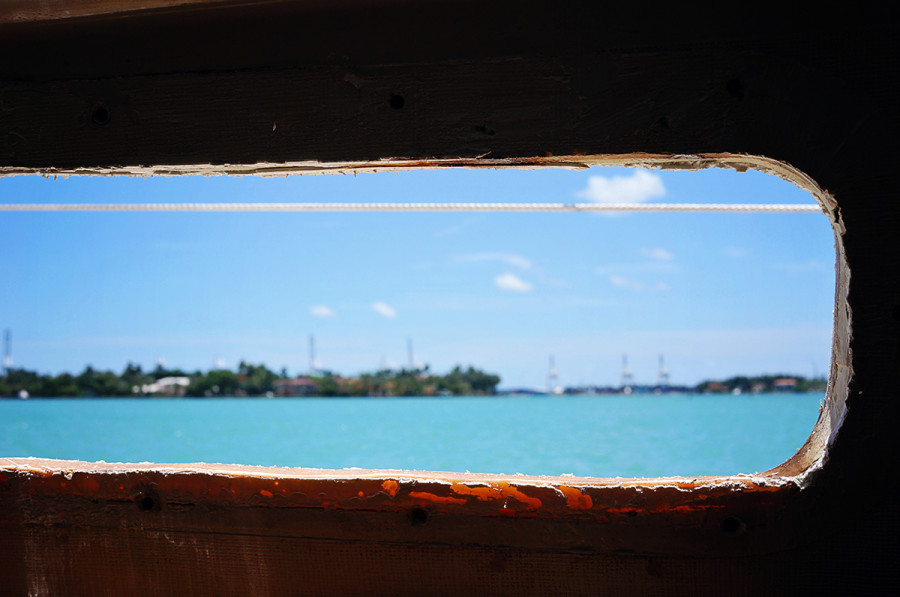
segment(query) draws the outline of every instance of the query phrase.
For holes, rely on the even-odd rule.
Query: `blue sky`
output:
[[[622,355],[626,353],[637,383],[654,383],[661,353],[675,383],[692,384],[706,378],[765,373],[826,374],[828,365],[834,285],[834,238],[824,214],[660,214],[340,213],[19,213],[1,213],[0,328],[12,330],[14,365],[44,372],[79,371],[86,365],[119,371],[131,360],[151,369],[161,357],[168,366],[189,369],[236,366],[241,359],[298,374],[308,370],[308,337],[315,335],[319,365],[346,375],[407,363],[407,338],[412,340],[416,361],[442,373],[458,362],[501,374],[503,387],[545,387],[549,355],[554,355],[561,385],[619,383]],[[57,180],[23,176],[0,179],[0,200],[9,203],[53,202],[500,201],[524,202],[625,201],[763,203],[813,203],[811,195],[769,174],[715,170],[695,172],[593,168],[585,171],[460,169],[376,174],[299,176],[280,178],[131,178],[75,177]]]

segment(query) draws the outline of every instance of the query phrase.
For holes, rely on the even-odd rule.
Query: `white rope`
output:
[[[806,204],[650,204],[619,203],[615,204],[583,203],[566,204],[554,203],[182,203],[151,203],[147,204],[0,204],[0,211],[59,212],[66,211],[160,212],[374,212],[379,211],[402,212],[591,212],[595,213],[616,212],[722,212],[805,213],[822,212],[820,205]]]

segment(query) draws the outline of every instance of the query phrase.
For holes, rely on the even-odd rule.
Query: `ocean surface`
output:
[[[0,457],[28,456],[110,462],[208,462],[326,468],[358,467],[490,473],[621,477],[719,475],[765,471],[788,459],[807,439],[817,418],[823,394],[752,395],[643,395],[318,399],[60,399],[0,400]]]

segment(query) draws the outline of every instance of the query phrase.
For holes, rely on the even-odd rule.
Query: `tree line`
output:
[[[49,375],[23,369],[10,369],[0,379],[0,397],[108,397],[168,395],[197,397],[295,395],[336,397],[347,396],[384,396],[487,395],[495,394],[501,377],[472,367],[464,368],[457,366],[445,375],[434,375],[427,366],[420,369],[381,370],[352,377],[344,377],[328,371],[322,371],[299,378],[289,376],[285,369],[275,372],[260,364],[251,364],[242,361],[235,370],[223,369],[190,372],[158,366],[145,372],[140,365],[129,363],[120,374],[110,371],[101,371],[88,366],[78,376],[67,373]],[[678,390],[702,393],[824,392],[828,381],[824,377],[810,378],[785,374],[780,375],[736,376],[722,380],[706,380],[693,387]],[[183,385],[167,385],[162,391],[153,391],[152,384],[167,378],[182,378]],[[286,383],[298,379],[303,380],[302,392],[291,391]]]
[[[353,377],[343,377],[327,370],[297,378],[289,376],[285,368],[277,373],[260,364],[252,364],[242,361],[235,370],[223,369],[190,372],[158,366],[145,372],[140,365],[129,363],[120,374],[110,371],[101,371],[88,366],[78,376],[67,373],[49,375],[23,369],[9,369],[0,380],[0,397],[113,397],[159,395],[202,397],[227,396],[265,396],[288,395],[286,381],[301,379],[303,384],[303,396],[414,396],[443,395],[487,395],[495,393],[501,377],[469,366],[466,370],[458,365],[445,375],[432,374],[428,366],[418,369],[382,370]],[[153,385],[168,378],[170,382],[161,389]]]
[[[696,392],[701,393],[760,393],[783,392],[799,393],[818,392],[825,392],[828,380],[824,377],[809,378],[786,374],[778,374],[776,375],[744,376],[736,376],[721,380],[707,380],[696,385]]]

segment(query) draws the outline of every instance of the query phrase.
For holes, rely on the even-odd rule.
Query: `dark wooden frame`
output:
[[[55,2],[42,12],[21,1],[0,6],[0,173],[94,174],[262,173],[458,166],[574,166],[603,162],[678,168],[749,167],[771,170],[811,189],[833,219],[839,256],[834,358],[828,403],[808,445],[783,467],[752,477],[639,480],[497,477],[392,471],[325,471],[196,465],[123,465],[0,459],[0,594],[313,594],[454,593],[478,587],[496,594],[568,594],[681,592],[697,594],[862,593],[896,589],[897,516],[893,501],[900,352],[900,246],[893,166],[897,98],[890,10],[870,9],[843,14],[719,6],[703,12],[663,3],[636,8],[578,3],[363,2],[97,2]]]

